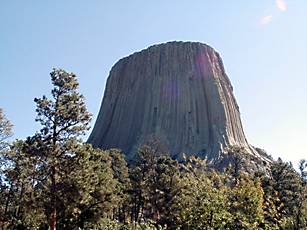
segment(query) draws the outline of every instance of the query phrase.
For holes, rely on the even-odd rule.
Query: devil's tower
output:
[[[204,44],[192,42],[170,42],[165,44],[155,45],[120,60],[111,69],[99,114],[96,123],[88,141],[95,147],[107,148],[119,148],[124,151],[128,159],[132,158],[135,151],[139,146],[153,138],[158,139],[169,151],[175,157],[180,158],[182,153],[215,159],[220,158],[230,146],[239,146],[252,155],[257,156],[257,151],[248,144],[244,134],[240,118],[239,108],[234,97],[231,83],[225,72],[222,61],[218,53],[212,48]]]

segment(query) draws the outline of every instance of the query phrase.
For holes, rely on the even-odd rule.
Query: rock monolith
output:
[[[116,63],[111,70],[108,78],[100,111],[93,130],[88,140],[94,147],[109,148],[119,148],[123,150],[128,160],[133,158],[134,154],[138,147],[152,139],[158,140],[169,152],[174,158],[181,159],[183,155],[195,155],[212,160],[222,159],[233,145],[238,147],[250,155],[264,161],[269,160],[248,143],[243,130],[238,106],[233,93],[233,88],[224,68],[221,57],[215,50],[207,45],[196,42],[170,42],[156,45],[123,58]]]

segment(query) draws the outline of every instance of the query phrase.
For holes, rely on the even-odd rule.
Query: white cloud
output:
[[[275,1],[276,3],[277,8],[281,11],[286,11],[287,10],[287,6],[285,1],[283,0],[277,0]]]
[[[260,21],[260,22],[262,25],[266,25],[266,24],[270,23],[273,17],[272,15],[269,15],[262,17]]]

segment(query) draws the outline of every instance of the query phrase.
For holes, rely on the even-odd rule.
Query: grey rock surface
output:
[[[93,146],[105,149],[112,148],[119,148],[123,150],[128,160],[132,158],[137,148],[151,139],[158,139],[168,150],[173,157],[181,159],[183,152],[187,155],[196,155],[213,160],[221,159],[227,153],[227,149],[233,146],[239,146],[247,153],[263,161],[268,160],[257,152],[247,141],[241,124],[239,108],[234,97],[232,85],[226,73],[220,56],[214,49],[204,44],[195,42],[169,42],[163,44],[155,45],[119,60],[110,71],[100,111],[93,130],[88,140]]]

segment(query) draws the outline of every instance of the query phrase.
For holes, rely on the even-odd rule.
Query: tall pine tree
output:
[[[51,80],[54,87],[51,92],[52,99],[48,99],[45,95],[41,98],[35,98],[37,116],[36,120],[42,125],[40,132],[35,137],[42,143],[43,149],[42,153],[45,161],[44,166],[48,176],[50,183],[50,230],[56,230],[57,211],[58,184],[64,170],[62,167],[70,152],[70,147],[77,143],[77,138],[87,130],[89,129],[89,123],[91,119],[91,114],[87,111],[84,99],[84,97],[77,92],[78,84],[75,74],[67,72],[61,69],[54,69],[51,73]]]

